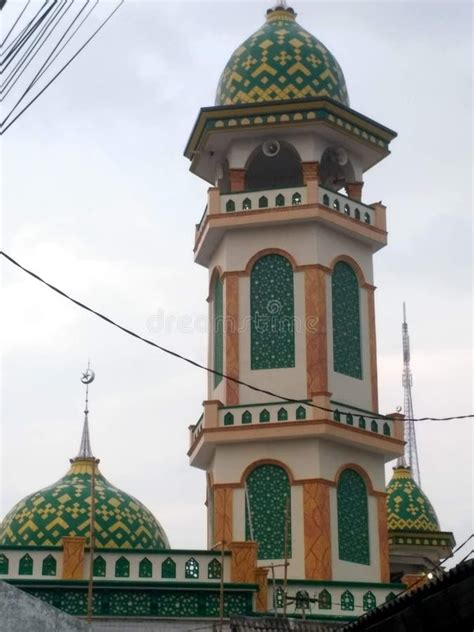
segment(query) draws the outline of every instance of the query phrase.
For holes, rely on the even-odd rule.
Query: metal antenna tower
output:
[[[397,465],[410,467],[415,480],[418,485],[421,485],[420,473],[416,440],[412,395],[412,375],[410,367],[410,347],[408,330],[408,326],[406,320],[406,307],[404,301],[403,306],[402,340],[403,342],[403,366],[402,383],[404,390],[404,406],[403,410],[405,417],[405,439],[406,443],[404,456],[398,459]]]

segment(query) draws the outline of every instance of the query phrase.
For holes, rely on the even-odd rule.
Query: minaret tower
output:
[[[260,566],[276,565],[277,576],[283,577],[282,561],[288,556],[288,578],[383,582],[389,579],[384,473],[384,463],[403,455],[403,424],[398,415],[378,416],[373,255],[387,244],[386,209],[381,203],[367,204],[362,195],[364,174],[389,154],[389,145],[396,133],[350,108],[343,71],[329,50],[297,22],[294,10],[281,4],[267,11],[266,23],[234,52],[224,69],[217,90],[216,106],[201,109],[186,149],[193,173],[211,184],[206,209],[195,231],[195,261],[209,269],[209,366],[222,375],[210,375],[204,413],[191,430],[190,462],[207,473],[209,547],[221,542],[255,542]],[[232,378],[288,398],[289,402],[238,384]]]

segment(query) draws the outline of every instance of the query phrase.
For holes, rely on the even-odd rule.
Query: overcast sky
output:
[[[128,2],[67,71],[2,138],[2,247],[13,257],[68,292],[134,330],[199,361],[206,362],[206,313],[207,271],[193,263],[194,226],[203,212],[207,184],[190,174],[182,152],[200,107],[213,105],[218,78],[231,52],[262,24],[270,2]],[[295,1],[299,23],[319,38],[335,55],[344,71],[353,108],[400,133],[392,145],[392,155],[366,175],[364,201],[382,200],[388,207],[389,245],[375,256],[380,411],[390,412],[403,403],[401,343],[402,301],[406,300],[411,341],[415,416],[463,415],[472,410],[471,328],[472,256],[472,8],[470,3],[380,2],[323,3]],[[160,520],[174,548],[205,547],[205,474],[188,466],[188,426],[199,419],[207,375],[128,337],[76,307],[2,261],[2,412],[1,517],[18,499],[62,477],[79,446],[84,395],[80,377],[89,356],[97,376],[90,393],[92,443],[105,477],[146,504]],[[452,530],[459,544],[473,531],[472,420],[416,424],[423,487],[434,505],[444,530]]]

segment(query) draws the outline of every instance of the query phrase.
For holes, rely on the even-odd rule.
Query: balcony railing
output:
[[[272,208],[298,206],[306,203],[307,197],[307,191],[305,186],[300,187],[280,188],[266,190],[252,191],[236,192],[220,196],[220,213],[228,213],[242,211],[260,210],[267,208]]]
[[[373,208],[335,191],[319,186],[319,203],[329,208],[346,216],[370,225],[375,225],[375,212]]]

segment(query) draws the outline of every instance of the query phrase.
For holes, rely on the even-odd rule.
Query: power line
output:
[[[301,401],[293,398],[287,397],[266,389],[261,388],[206,366],[179,353],[156,343],[125,327],[116,322],[109,317],[97,311],[71,296],[62,290],[45,280],[37,274],[23,266],[4,251],[0,251],[0,255],[27,274],[48,287],[53,291],[70,301],[79,307],[89,312],[127,334],[165,353],[183,361],[195,367],[226,379],[257,392],[273,397],[288,403],[301,403]],[[461,419],[474,418],[473,414],[444,417],[425,417],[404,421],[448,421]],[[343,413],[351,411],[337,410],[317,405],[311,402],[305,402],[307,406],[330,413]],[[390,416],[385,416],[369,411],[367,415],[374,419],[385,420],[391,419]]]

